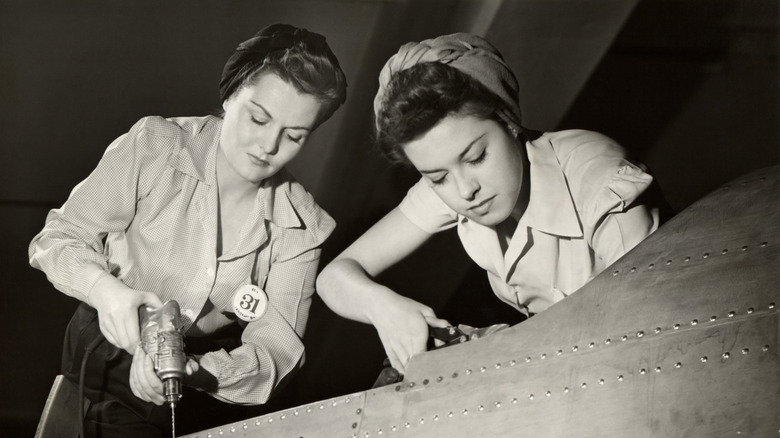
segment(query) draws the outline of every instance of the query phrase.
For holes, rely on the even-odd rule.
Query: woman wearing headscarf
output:
[[[346,79],[324,36],[297,27],[279,24],[267,27],[240,45],[226,63],[219,85],[223,114],[218,116],[167,118],[144,117],[108,147],[95,170],[74,189],[62,207],[49,212],[45,226],[29,245],[30,264],[45,272],[56,288],[82,302],[66,331],[62,374],[76,383],[87,346],[102,335],[106,339],[88,356],[82,384],[90,406],[85,419],[87,436],[153,437],[170,435],[170,413],[164,406],[162,385],[139,342],[139,306],[160,307],[166,300],[176,300],[180,307],[188,361],[184,386],[200,391],[179,405],[180,415],[197,408],[197,398],[244,405],[264,404],[281,382],[302,364],[304,349],[302,338],[306,326],[322,244],[331,233],[335,223],[284,167],[297,155],[313,131],[346,100]],[[268,303],[261,315],[239,310],[262,301]],[[208,408],[196,412],[215,421],[225,422]]]
[[[538,313],[571,294],[659,227],[658,207],[642,200],[653,180],[641,165],[633,164],[619,144],[599,133],[581,130],[539,133],[522,127],[516,78],[498,51],[487,41],[475,35],[458,33],[403,46],[383,67],[374,104],[376,137],[380,149],[393,162],[411,164],[421,173],[421,179],[411,188],[402,202],[330,263],[318,277],[318,292],[331,309],[345,317],[375,325],[392,366],[403,373],[410,357],[425,350],[429,326],[444,327],[449,323],[437,317],[432,309],[373,281],[374,277],[413,252],[435,233],[455,227],[466,252],[486,273],[496,297],[528,316]]]

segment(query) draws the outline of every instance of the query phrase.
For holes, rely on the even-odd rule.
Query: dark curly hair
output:
[[[454,68],[438,62],[418,64],[408,69],[395,73],[390,81],[380,110],[375,116],[375,142],[387,159],[394,163],[411,164],[402,149],[406,144],[425,134],[441,120],[449,115],[466,116],[473,116],[484,119],[495,120],[505,126],[497,112],[505,106],[501,100],[480,83]]]
[[[268,37],[253,45],[248,45],[249,50],[240,51],[241,45],[225,67],[220,86],[221,99],[225,101],[247,86],[252,84],[260,74],[268,72],[274,73],[302,93],[314,96],[322,105],[317,121],[318,125],[326,120],[345,102],[347,83],[345,76],[336,57],[321,35],[288,25],[277,24],[268,27],[257,35]],[[242,44],[258,40],[254,39]]]

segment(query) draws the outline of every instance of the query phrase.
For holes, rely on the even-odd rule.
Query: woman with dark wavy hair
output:
[[[449,323],[437,317],[430,307],[405,297],[372,279],[416,250],[435,233],[455,227],[469,256],[486,271],[492,288],[498,298],[526,315],[537,314],[575,291],[655,230],[659,224],[659,210],[643,198],[653,180],[643,167],[627,160],[625,151],[611,139],[594,132],[579,130],[540,133],[522,127],[517,80],[500,54],[490,43],[478,36],[460,33],[404,45],[383,67],[374,104],[377,145],[391,161],[413,165],[422,176],[402,202],[330,263],[318,277],[317,291],[333,310],[345,317],[375,325],[392,366],[403,373],[410,357],[425,350],[430,326],[445,327]]]
[[[322,244],[334,229],[334,221],[284,168],[304,146],[311,133],[345,102],[346,79],[324,36],[294,26],[278,24],[267,27],[239,46],[225,65],[219,87],[223,113],[220,117],[143,118],[108,147],[95,170],[73,190],[65,205],[50,212],[44,228],[29,245],[30,264],[44,272],[58,290],[81,301],[65,336],[63,375],[77,383],[83,358],[87,355],[82,383],[89,405],[84,422],[87,437],[153,437],[170,435],[170,412],[163,406],[163,387],[139,341],[139,306],[159,307],[168,299],[179,302],[188,358],[184,402],[179,404],[179,414],[194,420],[229,421],[214,410],[221,404],[261,405],[303,361],[303,341]],[[185,426],[206,428],[208,422]],[[97,347],[91,354],[85,352],[90,344]]]

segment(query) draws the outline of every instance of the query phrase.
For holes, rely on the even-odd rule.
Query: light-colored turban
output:
[[[379,80],[379,89],[374,101],[374,112],[378,115],[384,103],[385,94],[392,77],[395,73],[408,69],[420,63],[437,62],[453,67],[480,83],[502,100],[506,106],[506,112],[499,115],[507,122],[515,125],[514,128],[519,128],[521,121],[517,80],[497,49],[480,36],[464,33],[455,33],[416,43],[412,42],[405,44],[387,62],[380,73]]]

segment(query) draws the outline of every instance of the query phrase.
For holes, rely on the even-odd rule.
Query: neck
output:
[[[530,164],[525,151],[525,145],[521,143],[522,170],[521,189],[512,212],[510,215],[515,221],[519,222],[527,209],[530,199]]]
[[[259,185],[246,180],[239,175],[230,165],[220,147],[217,152],[216,169],[216,177],[219,190],[220,199],[225,200],[233,201],[255,196],[257,190]]]

